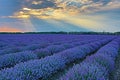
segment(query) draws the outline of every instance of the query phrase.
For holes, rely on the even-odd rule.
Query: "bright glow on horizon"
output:
[[[23,32],[23,31],[15,28],[5,27],[0,27],[0,32]]]

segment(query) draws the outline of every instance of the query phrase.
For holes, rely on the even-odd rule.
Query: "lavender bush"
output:
[[[0,80],[37,80],[42,77],[44,76],[44,77],[49,75],[55,71],[58,71],[56,70],[64,68],[65,64],[64,59],[61,58],[63,57],[57,56],[49,56],[51,57],[47,57],[43,59],[39,60],[34,60],[27,62],[18,64],[14,67],[9,69],[2,70],[0,73]]]
[[[13,48],[9,48],[1,50],[0,51],[0,55],[9,54],[10,53],[14,53],[18,52],[23,51],[23,48],[19,47],[11,47]]]
[[[11,68],[5,69],[0,71],[0,80],[39,80],[37,79],[42,78],[52,74],[65,67],[66,64],[71,62],[77,59],[81,59],[92,52],[96,50],[99,47],[95,48],[94,49],[94,50],[91,49],[92,45],[91,47],[88,43],[88,45],[79,46],[72,49],[70,49],[66,51],[61,52],[57,54],[55,54],[51,56],[49,56],[39,60],[33,60],[23,63],[18,64],[15,66]],[[111,38],[108,39],[94,42],[93,41],[93,45],[96,45],[96,42],[104,43],[105,44],[111,40]],[[102,69],[103,68],[99,69],[95,68],[96,70],[94,71],[99,70],[97,71],[104,70],[104,68]],[[101,46],[99,45],[97,46],[101,47],[102,45]],[[64,56],[62,55],[65,54]],[[86,50],[88,51],[85,51]]]
[[[11,54],[7,54],[2,56],[0,56],[0,69],[13,66],[18,63],[23,62],[34,59],[37,59],[38,58],[37,55],[34,54],[30,51],[25,51],[16,53]]]
[[[42,48],[42,49],[36,49],[36,50],[34,50],[34,52],[38,57],[41,58],[41,57],[49,56],[67,49],[66,49],[73,48],[73,47],[79,46],[89,42],[92,41],[90,40],[90,41],[85,41],[85,42],[83,41],[81,42],[79,41],[79,42],[73,42],[74,43],[68,44],[67,42],[66,44],[61,44],[61,45],[51,45],[45,48]],[[86,47],[86,46],[83,46]],[[84,42],[84,43],[83,43]],[[77,43],[78,43],[78,44]],[[99,46],[100,46],[100,45]],[[82,47],[83,48],[83,47]],[[72,50],[71,50],[72,51]],[[89,50],[90,51],[90,50]]]
[[[113,71],[114,67],[114,60],[117,54],[118,54],[118,50],[120,45],[118,44],[120,44],[119,39],[120,41],[119,37],[118,39],[116,39],[111,42],[103,47],[95,54],[91,56],[86,58],[86,60],[85,60],[80,64],[76,65],[67,72],[64,76],[59,79],[61,80],[109,80],[109,73]]]
[[[107,69],[101,66],[98,65],[100,64],[94,63],[90,64],[92,63],[86,63],[88,62],[84,63],[86,62],[83,63],[79,65],[79,64],[74,66],[73,68],[68,71],[70,72],[67,72],[67,74],[58,80],[109,80],[105,77],[103,76],[109,76],[106,74],[108,73],[104,71]]]

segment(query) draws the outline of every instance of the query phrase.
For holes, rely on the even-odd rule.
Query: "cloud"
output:
[[[112,10],[119,9],[120,7],[120,0],[26,0],[21,4],[22,6],[22,8],[18,10],[18,11],[13,14],[15,15],[7,16],[1,16],[0,18],[15,18],[20,19],[23,24],[24,24],[26,28],[25,29],[30,31],[34,30],[35,32],[36,30],[33,23],[32,25],[31,18],[35,17],[34,18],[41,20],[41,19],[47,21],[52,24],[59,23],[59,21],[63,21],[68,23],[72,25],[78,26],[83,28],[91,30],[98,31],[102,30],[103,31],[104,29],[109,31],[114,30],[119,30],[119,28],[118,27],[114,27],[119,23],[114,19],[109,16],[116,16],[113,14],[108,15],[110,13],[119,13],[115,11],[115,12]],[[105,14],[102,13],[106,12],[105,13]],[[29,29],[30,27],[32,29]],[[108,14],[107,13],[108,11]],[[98,15],[95,15],[96,14]],[[52,21],[49,21],[50,20]],[[55,22],[56,21],[58,22]]]
[[[11,18],[31,18],[29,17],[33,16],[37,18],[45,19],[49,18],[52,19],[50,18],[59,19],[64,18],[65,15],[70,15],[68,16],[76,15],[80,16],[78,15],[89,14],[94,13],[100,11],[104,11],[113,9],[120,8],[120,1],[118,0],[25,0],[25,2],[21,4],[24,6],[17,12],[15,12],[13,16],[8,16]]]
[[[26,7],[34,9],[39,9],[51,7],[55,7],[56,6],[54,2],[50,0],[26,0],[23,4],[24,8],[26,5]]]

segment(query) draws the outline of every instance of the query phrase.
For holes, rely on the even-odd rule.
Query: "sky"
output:
[[[54,32],[63,31],[68,31],[66,32],[75,31],[81,31],[83,32],[87,31],[103,32],[101,31],[111,32],[115,32],[120,31],[120,0],[0,0],[0,32],[45,32],[56,31]]]

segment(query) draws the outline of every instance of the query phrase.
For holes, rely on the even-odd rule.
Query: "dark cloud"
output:
[[[56,5],[53,1],[45,0],[28,0],[30,1],[28,1],[25,3],[23,4],[29,8],[36,9],[46,8],[51,7],[56,7]],[[33,1],[38,2],[38,4],[32,4]],[[40,5],[39,3],[41,1]]]
[[[68,7],[70,6],[74,6],[78,7],[78,8],[82,6],[82,5],[79,1],[78,3],[73,1],[74,2],[68,2],[66,3]]]
[[[99,3],[103,3],[103,5],[105,5],[109,3],[110,2],[112,1],[110,0],[93,0],[94,3],[101,2]]]

